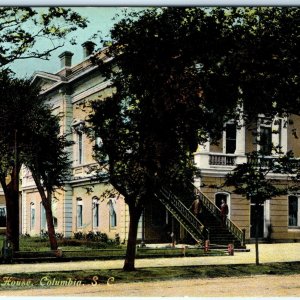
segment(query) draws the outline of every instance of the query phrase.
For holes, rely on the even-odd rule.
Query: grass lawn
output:
[[[114,259],[119,258],[123,259],[125,257],[126,245],[120,245],[110,241],[106,242],[82,239],[66,238],[62,238],[58,240],[59,249],[62,249],[62,259],[80,259],[78,258],[87,259],[91,258],[104,259]],[[137,251],[136,258],[164,257],[199,256],[226,255],[225,251],[212,250],[207,253],[201,248],[173,248],[169,247],[155,248],[143,248],[137,247]],[[26,237],[22,236],[20,239],[20,252],[15,254],[15,258],[22,261],[22,258],[26,260],[31,259],[31,261],[35,260],[38,262],[41,257],[45,260],[49,255],[49,242],[47,238],[35,237]],[[0,239],[0,246],[2,243],[3,235]]]
[[[15,289],[48,288],[54,285],[47,285],[47,282],[60,281],[66,282],[70,280],[82,284],[92,284],[96,282],[99,284],[107,284],[108,281],[115,284],[130,282],[173,280],[195,278],[208,278],[241,276],[264,275],[288,275],[300,273],[300,262],[293,262],[291,263],[282,263],[262,264],[258,266],[254,265],[229,265],[186,267],[165,267],[145,268],[130,272],[124,272],[121,270],[97,270],[61,272],[28,273],[24,274],[6,274],[0,277],[0,290]],[[30,283],[25,287],[20,285],[25,282]]]

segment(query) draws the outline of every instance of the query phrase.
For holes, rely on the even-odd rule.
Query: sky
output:
[[[117,14],[121,15],[124,8],[120,7],[73,7],[72,9],[85,17],[88,17],[89,22],[87,28],[83,29],[79,29],[73,34],[68,36],[68,40],[72,35],[76,36],[77,45],[72,45],[66,41],[64,46],[53,52],[49,61],[38,59],[28,59],[18,60],[9,66],[15,72],[17,77],[31,77],[35,71],[43,71],[53,73],[60,71],[60,60],[58,57],[63,51],[70,51],[74,53],[72,60],[72,66],[82,61],[83,57],[82,43],[91,40],[96,44],[96,48],[101,47],[99,38],[95,39],[91,39],[92,36],[100,30],[103,37],[108,34],[114,23],[113,19]],[[129,8],[132,9],[143,9],[141,8]]]

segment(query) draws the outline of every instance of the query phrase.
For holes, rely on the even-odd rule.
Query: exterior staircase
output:
[[[188,208],[169,190],[163,187],[161,187],[159,191],[154,194],[157,199],[161,201],[161,202],[166,208],[179,222],[190,234],[199,244],[204,241],[207,234],[206,234],[204,225],[200,222]]]
[[[203,212],[201,216],[201,221],[208,230],[208,238],[210,241],[210,246],[215,248],[222,247],[227,247],[228,244],[233,244],[235,248],[243,248],[242,241],[239,240],[234,234],[229,231],[227,227],[222,225],[221,220],[213,215],[206,207],[204,207]]]
[[[245,248],[245,232],[236,226],[231,220],[227,218],[224,225],[222,225],[220,214],[220,210],[212,201],[193,185],[193,189],[196,189],[202,203],[203,209],[202,215],[200,219],[196,218],[192,212],[184,205],[182,201],[168,189],[165,187],[161,187],[158,192],[154,194],[155,196],[191,235],[197,242],[203,244],[206,239],[209,239],[212,247],[223,247],[229,244],[234,244],[235,248]]]

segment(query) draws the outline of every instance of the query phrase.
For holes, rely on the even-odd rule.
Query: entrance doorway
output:
[[[253,203],[251,203],[250,210],[251,215],[250,218],[250,238],[255,238],[256,232],[256,224],[255,222],[257,218],[258,226],[258,238],[263,238],[264,236],[264,206],[265,205],[261,204],[257,206]]]
[[[228,212],[228,218],[230,218],[230,211],[231,213],[230,204],[230,198],[229,193],[224,192],[220,192],[220,193],[215,194],[215,204],[220,210],[221,208],[221,203],[223,199],[228,206],[229,211]]]

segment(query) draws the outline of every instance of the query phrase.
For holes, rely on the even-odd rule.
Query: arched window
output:
[[[215,205],[219,208],[221,207],[221,203],[223,199],[224,200],[228,207],[228,218],[230,218],[231,211],[230,206],[231,202],[230,204],[230,194],[227,192],[219,192],[215,194]]]
[[[117,221],[116,206],[115,208],[116,203],[116,199],[110,199],[109,202],[109,216],[110,228],[116,227],[117,225]]]
[[[93,228],[95,228],[99,227],[99,198],[95,196],[95,197],[92,198],[92,210],[93,224]]]

